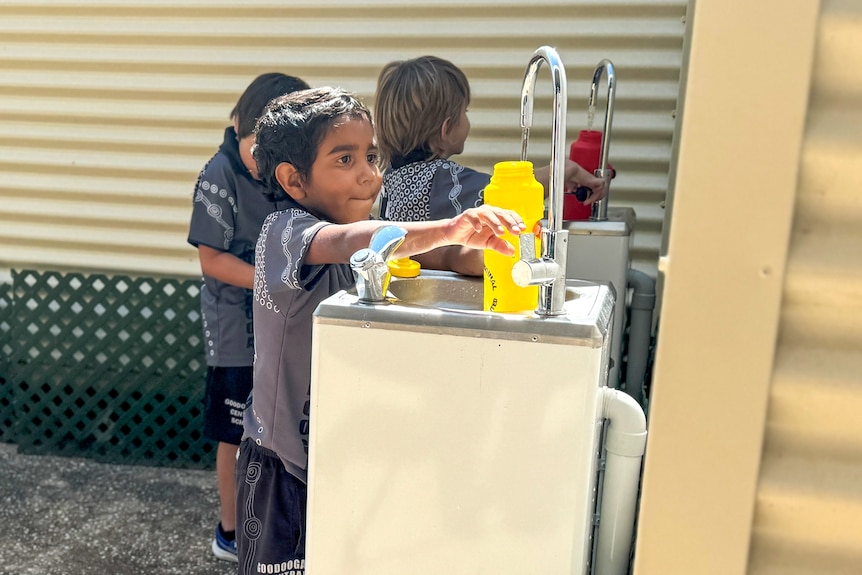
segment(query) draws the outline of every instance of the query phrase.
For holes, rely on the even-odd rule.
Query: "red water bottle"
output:
[[[595,130],[581,130],[577,138],[572,144],[570,150],[570,159],[592,174],[599,168],[602,142],[602,132]],[[564,194],[563,220],[585,220],[590,218],[592,207],[582,203],[586,196],[582,193],[587,190],[581,190],[581,199],[576,193],[574,189]],[[607,168],[612,169],[609,163]]]

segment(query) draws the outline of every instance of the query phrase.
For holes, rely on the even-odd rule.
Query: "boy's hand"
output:
[[[514,248],[511,244],[499,237],[507,231],[516,236],[525,231],[526,227],[522,219],[516,212],[492,206],[486,204],[477,208],[469,209],[449,221],[444,232],[444,237],[447,243],[478,249],[492,249],[508,256],[514,255]]]
[[[586,205],[590,205],[604,198],[608,194],[604,180],[595,176],[575,162],[571,160],[566,160],[565,171],[565,188],[573,190],[583,186],[591,189],[591,193],[583,203]]]

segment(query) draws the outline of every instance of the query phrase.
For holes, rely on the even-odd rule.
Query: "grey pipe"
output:
[[[644,405],[644,383],[648,361],[652,329],[652,316],[656,301],[655,280],[648,275],[638,270],[630,268],[627,271],[627,285],[633,289],[630,311],[630,322],[628,339],[627,364],[625,379],[625,390],[631,396],[642,406]]]

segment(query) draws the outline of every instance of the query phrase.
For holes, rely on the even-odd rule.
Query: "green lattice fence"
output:
[[[21,452],[91,457],[100,461],[182,467],[211,468],[214,445],[201,436],[205,368],[201,337],[198,281],[31,271],[14,271],[10,306],[8,290],[0,293],[0,331],[5,317],[9,326],[2,336],[12,346],[0,348],[5,357],[3,397],[12,401],[0,402],[0,413],[4,425],[3,440],[17,443]]]
[[[12,368],[11,363],[12,354],[11,331],[12,297],[12,288],[11,283],[0,282],[0,442],[7,442],[11,440],[10,431],[14,420],[12,404],[12,390],[10,377]]]

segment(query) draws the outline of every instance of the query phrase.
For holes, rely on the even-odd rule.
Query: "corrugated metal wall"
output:
[[[387,61],[431,53],[450,59],[467,72],[474,94],[470,115],[474,127],[461,161],[489,172],[495,161],[519,157],[518,102],[523,71],[535,47],[548,43],[560,50],[569,78],[569,142],[586,123],[586,101],[592,70],[602,57],[616,64],[618,81],[611,159],[619,173],[610,205],[633,205],[639,218],[633,254],[640,268],[653,271],[660,238],[676,102],[686,1],[678,0],[534,2],[468,0],[427,3],[346,0],[290,1],[276,0],[108,1],[21,0],[0,2],[0,268],[74,269],[188,276],[199,274],[196,253],[185,244],[192,191],[198,171],[215,150],[235,99],[256,74],[275,70],[297,75],[314,85],[335,84],[358,93],[370,105],[379,68]],[[550,146],[550,90],[540,78],[530,160],[546,162]]]
[[[862,273],[862,94],[862,4],[854,0],[823,0],[792,236],[758,492],[749,570],[753,574],[862,573],[862,417]]]

